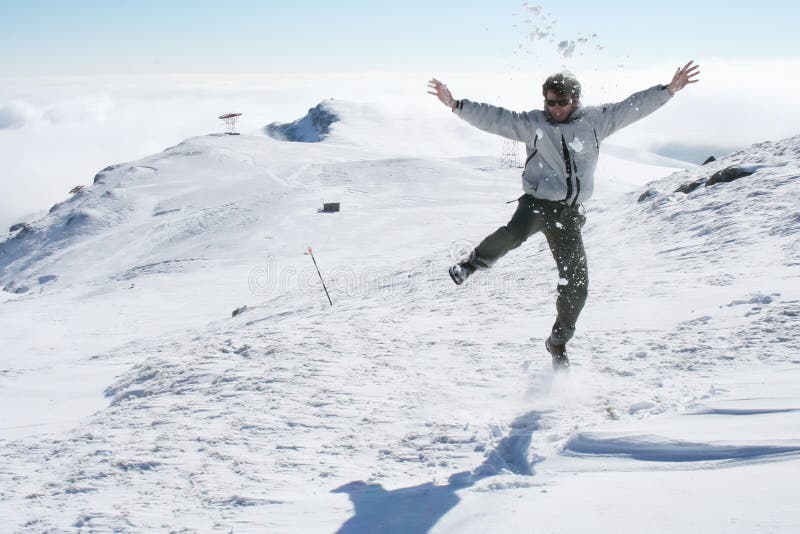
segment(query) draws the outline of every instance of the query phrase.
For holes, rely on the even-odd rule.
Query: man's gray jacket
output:
[[[517,113],[499,107],[463,100],[459,100],[454,112],[467,122],[483,130],[525,143],[527,156],[522,178],[524,191],[537,198],[565,202],[570,205],[576,205],[588,199],[594,190],[594,175],[599,155],[600,142],[616,131],[654,112],[671,98],[665,86],[659,85],[634,94],[621,102],[589,107],[578,107],[567,122],[561,123],[554,122],[546,111],[539,110]]]

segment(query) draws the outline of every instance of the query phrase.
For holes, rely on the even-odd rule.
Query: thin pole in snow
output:
[[[311,257],[319,276],[321,281],[327,297],[331,306],[333,305],[326,286],[321,274],[318,266],[313,254],[312,248],[308,246],[308,252]]]

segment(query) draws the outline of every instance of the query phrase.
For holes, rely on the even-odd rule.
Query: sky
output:
[[[657,83],[668,83],[676,67],[693,58],[702,66],[701,82],[682,93],[665,111],[612,137],[614,144],[694,161],[708,154],[724,154],[752,143],[795,135],[800,121],[800,39],[794,27],[800,10],[794,2],[771,0],[759,2],[592,2],[580,0],[544,3],[512,1],[458,2],[277,1],[233,0],[224,3],[206,0],[136,1],[54,0],[0,1],[0,175],[5,193],[0,198],[0,231],[21,220],[35,220],[75,185],[88,183],[102,167],[144,157],[190,137],[220,130],[219,114],[242,111],[242,132],[257,132],[272,121],[294,121],[326,97],[373,103],[407,118],[427,114],[454,121],[427,92],[426,81],[434,75],[447,82],[456,97],[488,102],[519,110],[541,107],[540,85],[546,75],[568,68],[583,82],[584,104],[614,101]],[[488,139],[486,153],[499,152],[502,140]]]
[[[0,58],[0,76],[74,74],[211,73],[421,71],[446,68],[452,71],[495,71],[526,66],[524,59],[513,56],[520,45],[539,54],[547,50],[548,41],[531,42],[529,20],[541,22],[528,7],[543,6],[542,13],[557,24],[550,33],[558,42],[596,34],[584,52],[597,45],[605,47],[602,54],[589,54],[594,63],[640,65],[673,57],[797,57],[800,45],[795,28],[800,12],[797,2],[770,0],[759,2],[683,1],[648,3],[632,1],[600,2],[579,0],[541,4],[516,1],[425,1],[385,2],[363,1],[278,1],[234,0],[226,2],[205,0],[140,1],[76,0],[65,2],[53,0],[4,1],[0,2],[0,48],[5,51]]]

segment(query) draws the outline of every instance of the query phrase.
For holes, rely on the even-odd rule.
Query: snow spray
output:
[[[332,302],[328,292],[327,288],[323,279],[316,261],[313,254],[312,248],[308,246],[308,252],[311,257],[319,276],[321,281],[327,297],[331,306],[332,306]]]

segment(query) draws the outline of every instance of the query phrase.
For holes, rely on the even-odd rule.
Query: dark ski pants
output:
[[[509,251],[519,246],[532,235],[541,231],[545,236],[557,265],[560,278],[557,289],[559,295],[556,302],[557,318],[552,328],[551,336],[555,343],[564,344],[573,337],[577,320],[586,301],[588,288],[588,271],[586,255],[582,239],[581,228],[586,219],[578,209],[562,203],[538,199],[527,194],[519,199],[516,211],[509,222],[484,239],[476,248],[467,261],[476,269],[487,268]]]

